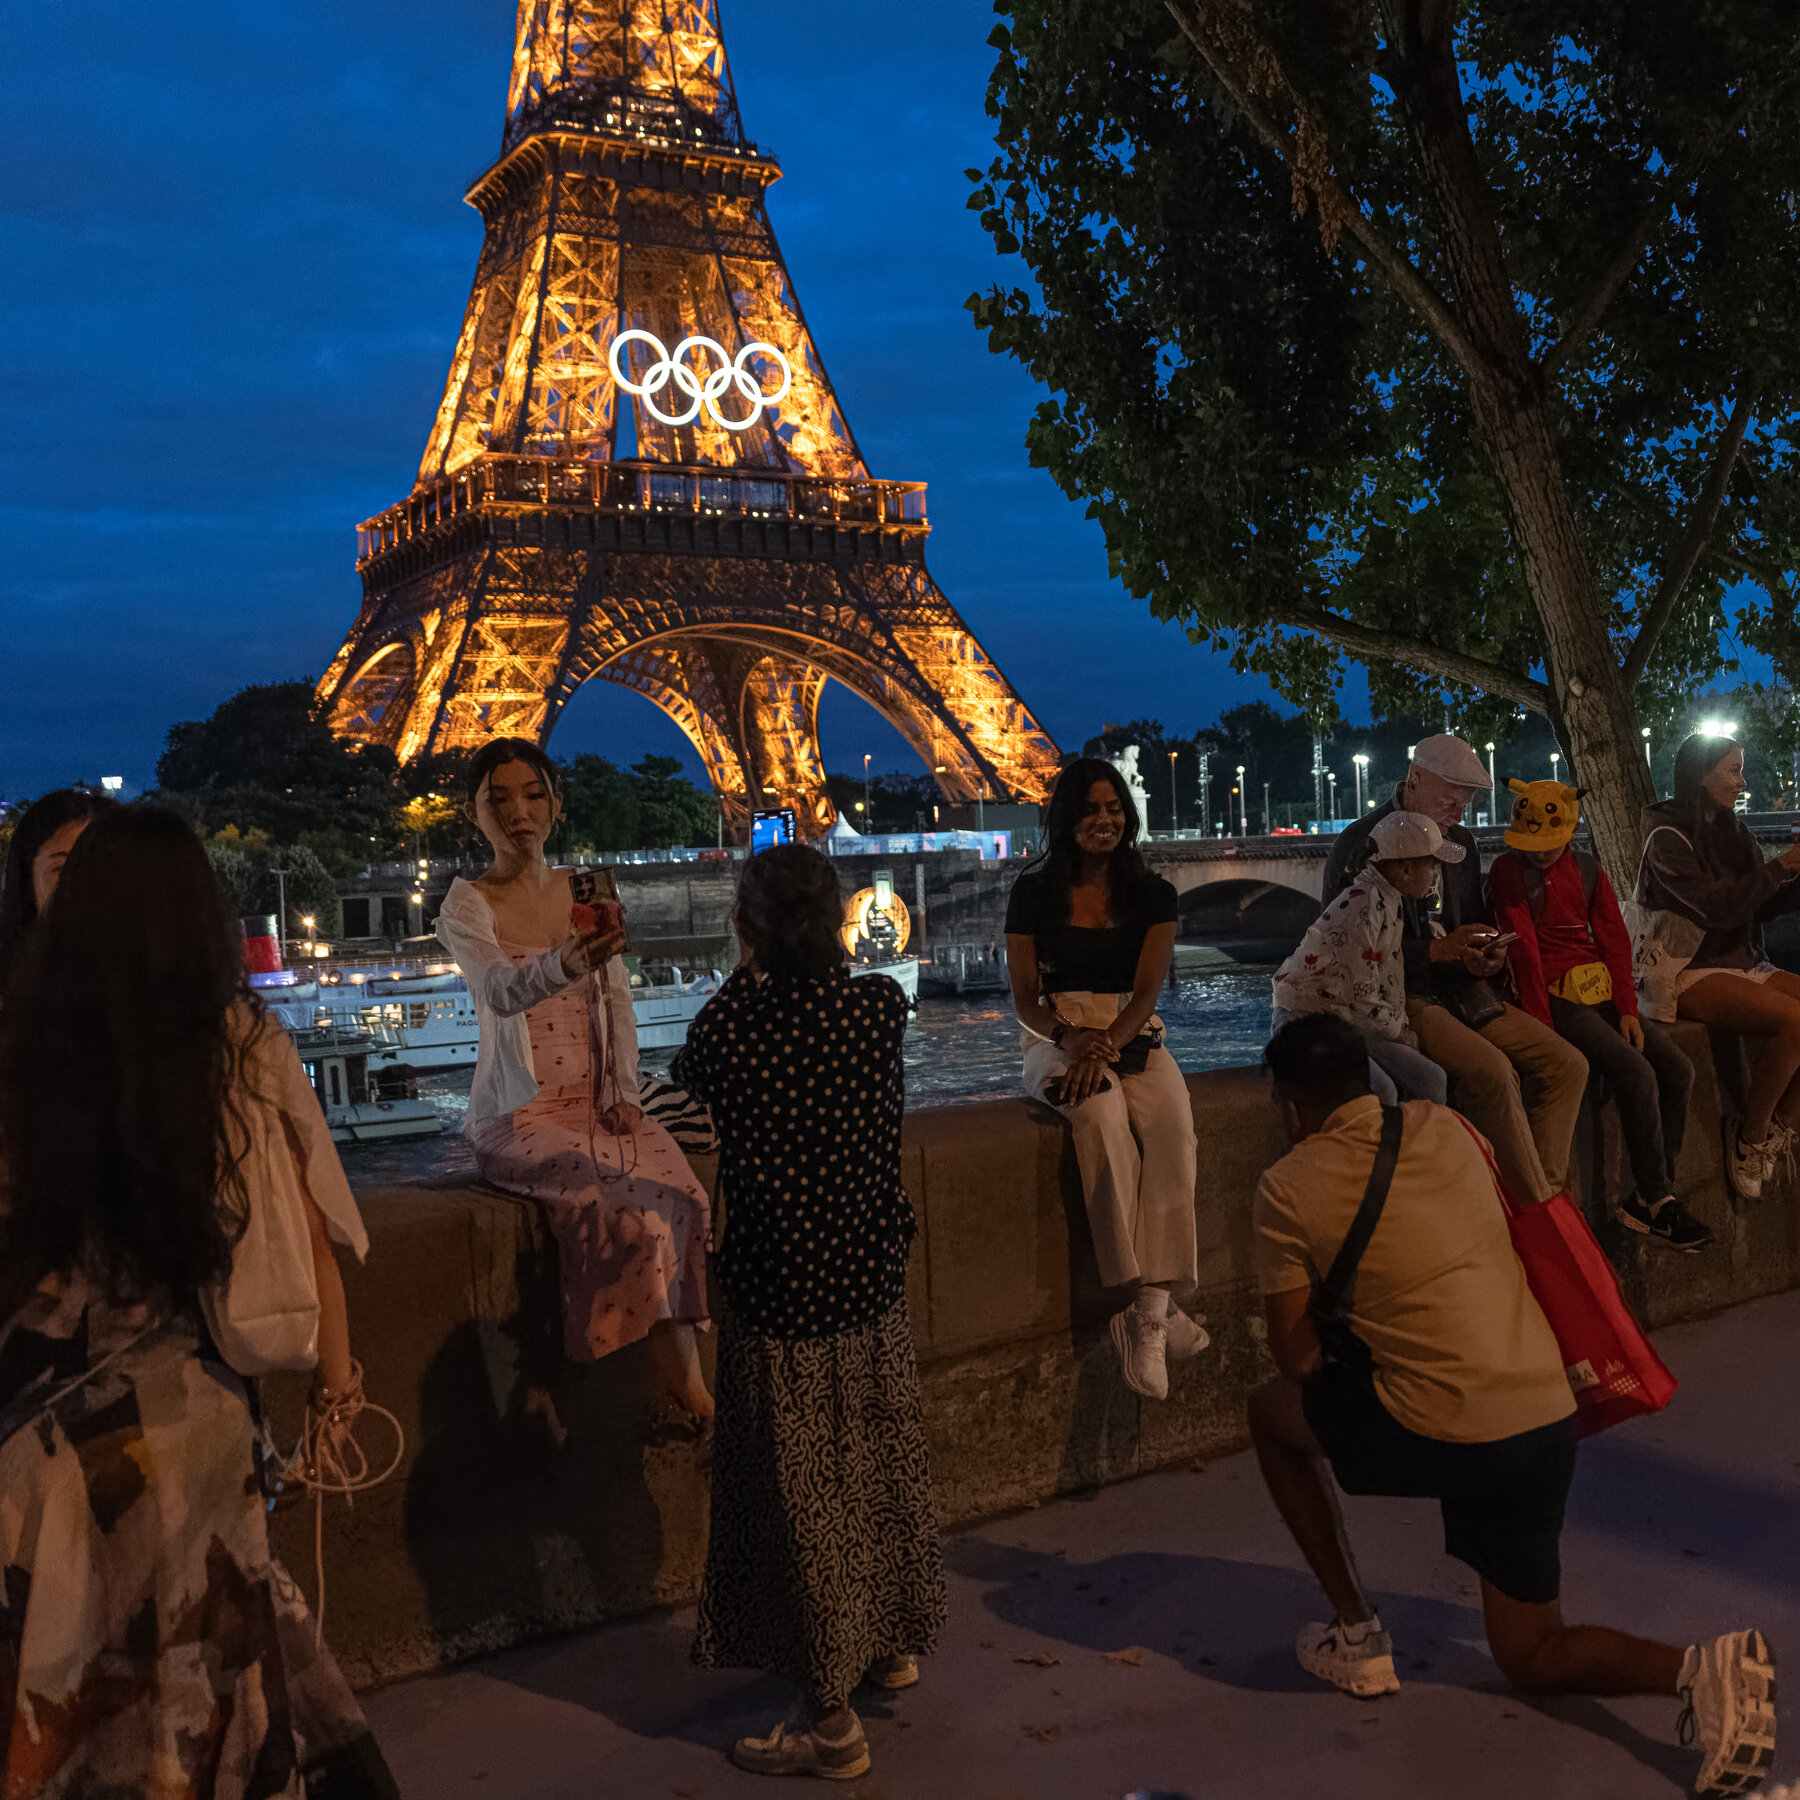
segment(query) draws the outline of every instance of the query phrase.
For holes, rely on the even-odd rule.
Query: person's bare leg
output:
[[[661,1390],[697,1417],[707,1419],[715,1415],[714,1399],[706,1386],[701,1368],[695,1331],[691,1322],[666,1320],[651,1327],[647,1340],[652,1366]]]
[[[1495,1661],[1509,1680],[1525,1692],[1542,1696],[1576,1694],[1603,1696],[1677,1693],[1684,1656],[1682,1649],[1603,1627],[1566,1625],[1557,1602],[1535,1605],[1511,1599],[1483,1579],[1482,1588],[1486,1633]]]
[[[1342,1624],[1358,1625],[1374,1617],[1356,1570],[1336,1490],[1323,1453],[1306,1422],[1298,1386],[1279,1376],[1250,1394],[1248,1420],[1258,1462],[1272,1499]]]
[[[1741,1134],[1746,1144],[1761,1144],[1767,1137],[1777,1107],[1786,1104],[1800,1072],[1800,983],[1790,976],[1775,976],[1763,985],[1727,974],[1704,977],[1680,996],[1680,1018],[1765,1039],[1756,1052]]]
[[[1773,1121],[1791,1129],[1800,1127],[1800,1070],[1797,1070],[1781,1098],[1776,1102],[1772,1115]],[[1769,978],[1764,987],[1779,993],[1800,1005],[1800,976],[1787,971],[1782,971]]]

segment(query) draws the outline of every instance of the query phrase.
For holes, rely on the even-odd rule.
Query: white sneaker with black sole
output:
[[[1357,1697],[1370,1698],[1399,1692],[1400,1687],[1394,1665],[1392,1638],[1381,1627],[1378,1617],[1373,1617],[1362,1626],[1346,1627],[1335,1620],[1328,1624],[1314,1623],[1303,1627],[1296,1637],[1296,1653],[1301,1666],[1309,1673]],[[1354,1642],[1348,1634],[1360,1633]]]
[[[1678,1732],[1684,1745],[1699,1740],[1705,1759],[1694,1787],[1697,1794],[1741,1795],[1751,1792],[1765,1780],[1775,1756],[1775,1658],[1760,1632],[1746,1629],[1688,1648],[1678,1686],[1685,1705]]]
[[[1169,1330],[1167,1319],[1151,1319],[1135,1302],[1113,1316],[1110,1327],[1111,1336],[1119,1355],[1125,1381],[1138,1395],[1164,1401],[1168,1395],[1167,1361]]]

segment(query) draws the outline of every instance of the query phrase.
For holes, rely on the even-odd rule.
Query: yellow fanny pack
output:
[[[1607,1003],[1613,999],[1613,985],[1610,971],[1605,963],[1596,961],[1575,966],[1548,986],[1550,994],[1569,1002],[1590,1006]]]

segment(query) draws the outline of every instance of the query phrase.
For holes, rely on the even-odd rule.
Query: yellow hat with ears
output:
[[[1579,823],[1580,789],[1551,779],[1526,783],[1513,779],[1507,783],[1515,796],[1510,823],[1503,840],[1509,847],[1531,851],[1546,851],[1566,847]]]

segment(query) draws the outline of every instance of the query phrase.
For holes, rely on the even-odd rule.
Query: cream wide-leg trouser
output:
[[[1121,1077],[1116,1069],[1108,1069],[1108,1086],[1077,1105],[1056,1108],[1070,1122],[1101,1282],[1108,1288],[1143,1281],[1186,1291],[1197,1283],[1195,1200],[1196,1138],[1188,1090],[1173,1056],[1160,1046],[1151,1052],[1144,1072]],[[1025,1092],[1048,1105],[1044,1090],[1068,1068],[1068,1058],[1049,1040],[1023,1032]],[[1051,998],[1060,1016],[1087,1028],[1104,1028],[1124,1006],[1128,995],[1069,993]]]

